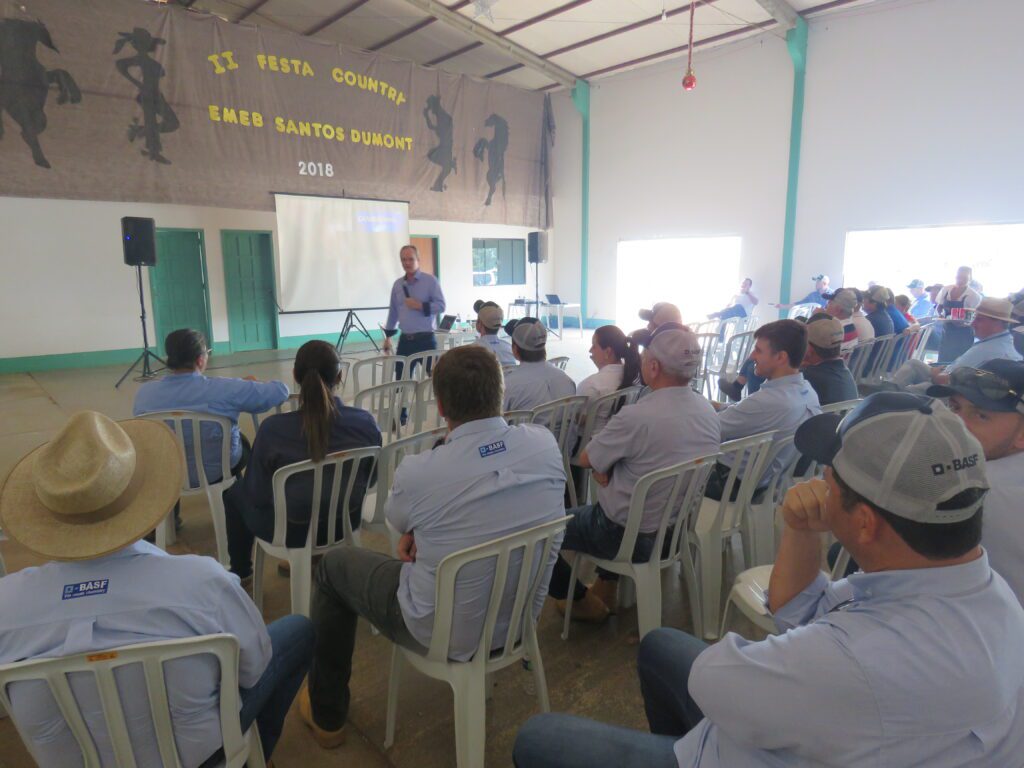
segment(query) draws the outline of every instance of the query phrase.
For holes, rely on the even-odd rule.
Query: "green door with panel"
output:
[[[155,266],[149,269],[154,321],[156,333],[155,345],[163,352],[163,341],[167,334],[176,329],[189,328],[201,331],[212,347],[203,239],[201,230],[167,229],[158,229],[156,235],[157,260]]]
[[[221,232],[230,342],[232,351],[271,349],[277,346],[277,316],[271,234],[267,232],[225,230]]]

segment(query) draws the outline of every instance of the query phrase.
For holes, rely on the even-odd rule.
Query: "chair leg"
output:
[[[157,526],[155,530],[155,545],[162,550],[167,551],[168,545],[173,544],[175,539],[175,527],[174,512],[172,509],[168,514]]]
[[[638,585],[632,578],[618,579],[617,594],[617,599],[616,601],[618,610],[623,611],[630,609],[638,602]]]
[[[206,491],[215,534],[217,550],[217,559],[225,568],[229,568],[230,564],[228,552],[225,514],[222,493],[223,488],[219,485],[207,486]]]
[[[703,637],[702,609],[699,591],[697,587],[697,578],[690,550],[689,544],[685,544],[686,550],[680,558],[681,574],[686,584],[693,628],[693,635],[698,638]]]
[[[639,634],[641,639],[649,632],[661,626],[662,610],[661,575],[656,559],[652,564],[635,565],[633,569],[633,579],[635,586],[637,605]]]
[[[550,704],[545,675],[538,641],[536,635],[536,629],[531,622],[527,629],[527,636],[526,640],[528,651],[527,661],[534,676],[536,690],[541,711],[545,713],[550,711]]]
[[[307,548],[293,553],[289,553],[289,562],[291,567],[290,578],[291,613],[309,617],[311,612],[311,552]]]
[[[701,590],[702,623],[705,639],[715,639],[715,631],[718,626],[718,616],[720,601],[722,570],[722,547],[720,531],[712,531],[699,535],[699,567]]]
[[[450,679],[454,695],[455,720],[456,758],[457,768],[484,768],[486,723],[486,675],[465,668],[465,674],[460,674]]]
[[[255,549],[253,557],[253,600],[258,609],[262,612],[263,608],[263,583],[265,559],[265,555],[262,547],[258,542],[253,544]]]
[[[574,553],[567,595],[565,613],[561,638],[567,641],[571,620],[571,613],[574,601],[573,599],[574,591],[577,580],[577,571],[582,558],[581,553]]]
[[[266,768],[266,763],[264,753],[258,730],[254,722],[246,736],[249,748],[245,764],[246,768]]]
[[[719,633],[719,637],[724,637],[729,622],[731,610],[734,603],[734,588],[729,594],[727,598],[722,617]]]
[[[388,749],[393,745],[396,720],[401,670],[402,664],[401,652],[398,646],[394,645],[392,651],[392,655],[388,686],[386,718],[386,728],[383,748]]]

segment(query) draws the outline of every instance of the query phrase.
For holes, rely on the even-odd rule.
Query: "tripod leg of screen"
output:
[[[370,342],[378,353],[381,351],[375,340],[371,337],[369,332],[357,314],[354,310],[348,310],[344,323],[335,347],[340,355],[347,340],[349,334],[354,329],[359,330]]]

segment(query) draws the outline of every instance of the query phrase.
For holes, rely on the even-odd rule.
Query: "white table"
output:
[[[559,339],[563,338],[565,310],[575,311],[579,323],[580,337],[584,337],[581,304],[577,303],[565,303],[553,304],[546,301],[539,301],[540,309],[555,309],[558,320],[557,328],[550,329]],[[513,317],[513,310],[520,308],[529,316],[529,308],[538,308],[538,303],[534,300],[525,300],[527,301],[513,302],[509,303],[506,317],[510,319]],[[542,313],[538,310],[536,314],[530,316],[538,316]]]

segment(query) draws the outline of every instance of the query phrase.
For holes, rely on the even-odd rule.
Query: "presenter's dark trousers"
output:
[[[425,351],[437,349],[437,342],[434,332],[423,332],[408,334],[404,333],[400,334],[396,352],[400,356],[407,356]],[[404,365],[397,362],[395,372],[396,378],[401,379]],[[412,369],[415,370],[415,364]]]

